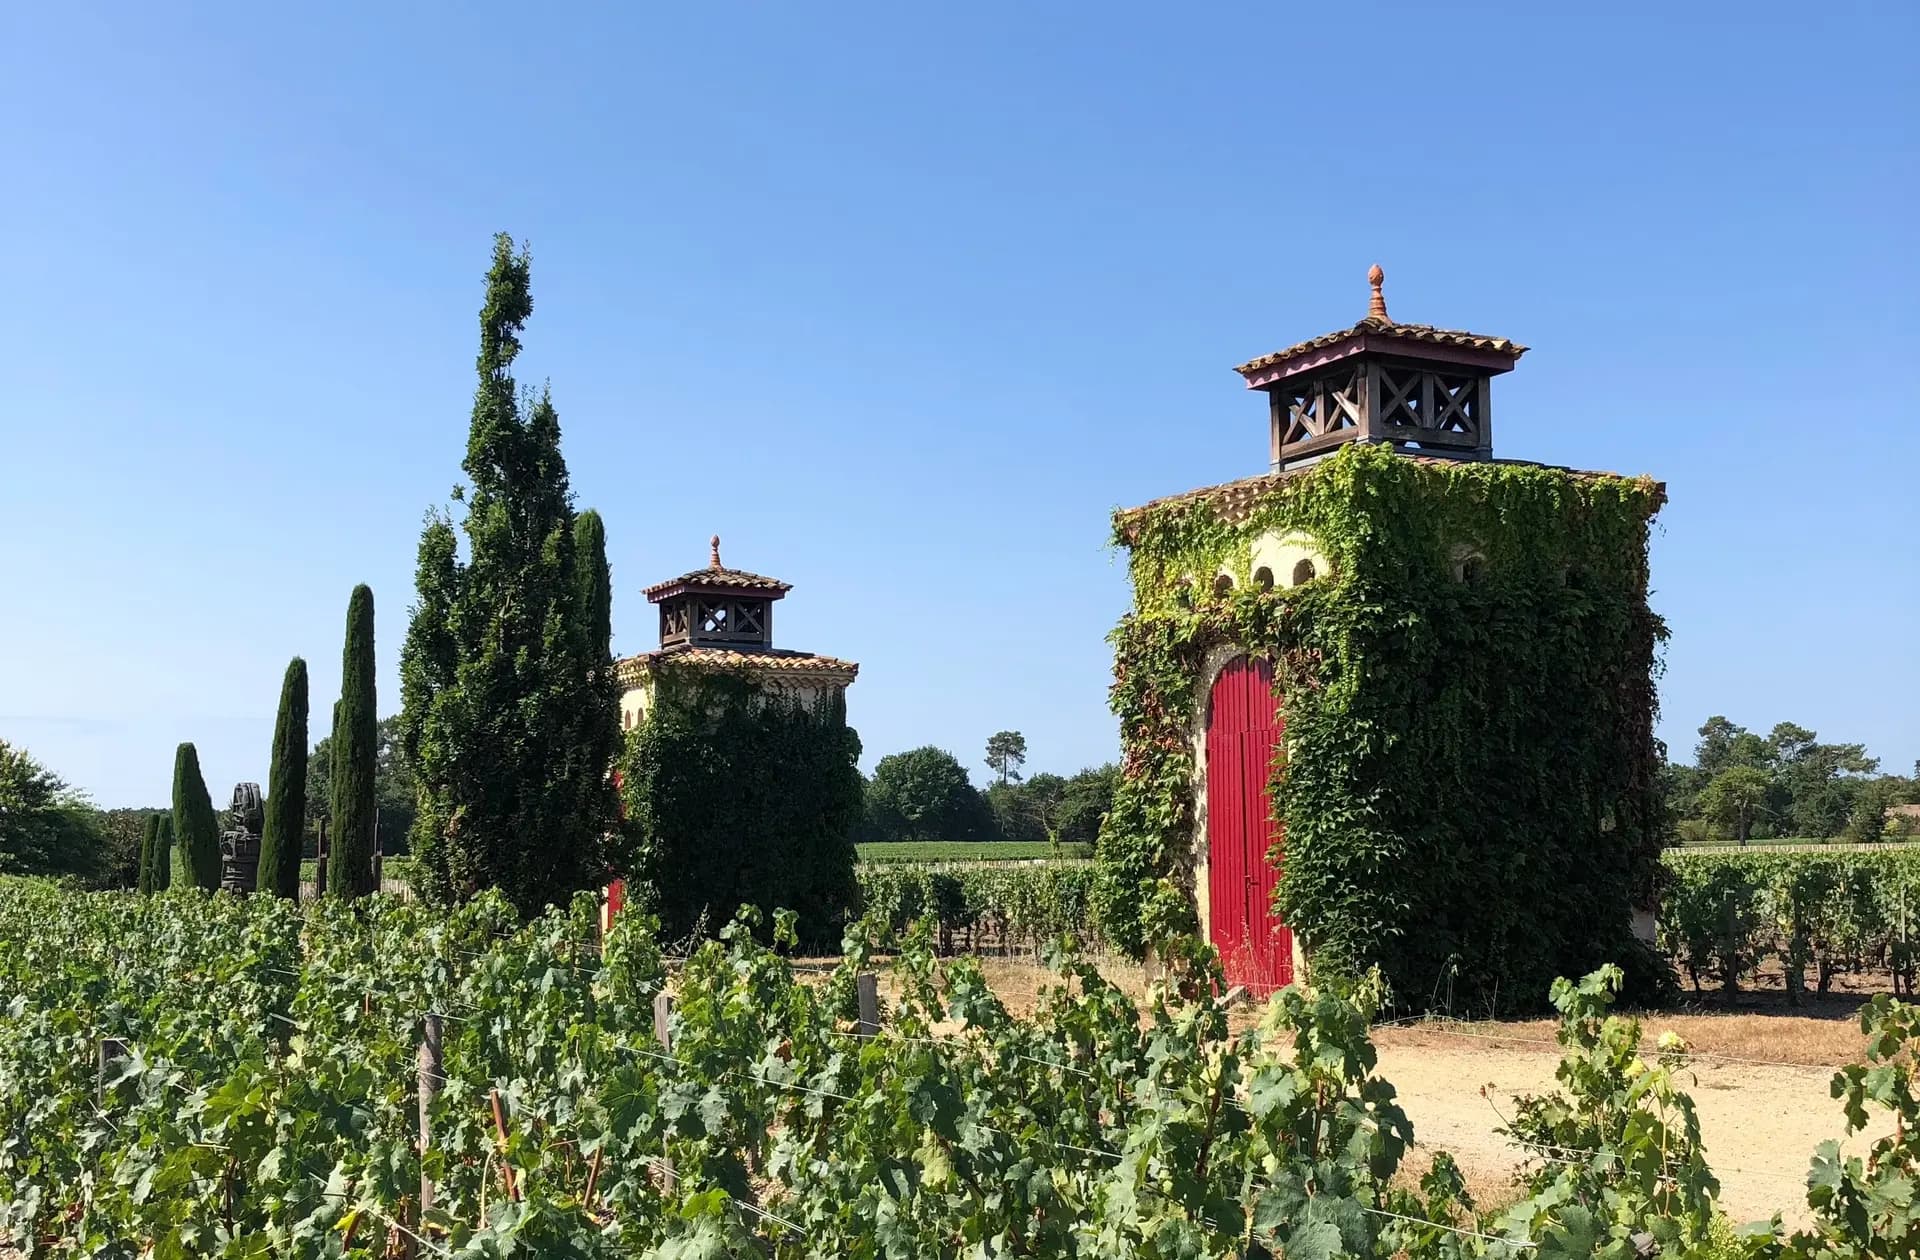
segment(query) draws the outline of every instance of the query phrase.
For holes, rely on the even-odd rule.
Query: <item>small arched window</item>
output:
[[[1230,574],[1221,573],[1215,579],[1213,585],[1213,592],[1216,597],[1223,597],[1231,593],[1235,584]]]
[[[1253,582],[1256,588],[1263,591],[1271,590],[1274,584],[1274,577],[1271,568],[1265,566],[1261,566],[1254,571]]]
[[[1312,560],[1303,558],[1296,562],[1292,572],[1292,585],[1299,586],[1312,581],[1318,576],[1316,566]]]

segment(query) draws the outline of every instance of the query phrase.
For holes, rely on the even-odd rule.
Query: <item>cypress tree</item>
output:
[[[218,889],[221,870],[217,818],[203,778],[195,746],[191,742],[178,745],[173,784],[172,808],[171,885],[175,887],[198,887],[210,890]]]
[[[604,840],[617,813],[607,778],[618,733],[604,595],[604,530],[589,525],[588,545],[599,552],[584,574],[556,411],[549,391],[523,401],[511,370],[531,307],[529,257],[504,234],[496,238],[481,320],[478,378],[467,444],[463,519],[467,559],[461,563],[454,521],[444,512],[430,514],[419,548],[415,607],[402,656],[401,755],[413,770],[421,801],[412,834],[422,892],[437,900],[462,900],[489,886],[500,887],[523,912],[533,913],[605,878]]]
[[[299,892],[301,845],[306,807],[308,700],[307,668],[303,659],[295,656],[285,672],[272,745],[267,798],[257,881],[257,890],[295,899]]]
[[[172,880],[172,853],[174,832],[171,813],[162,810],[154,815],[157,826],[151,880],[152,892],[164,892],[170,887]]]
[[[373,859],[376,819],[375,781],[377,742],[373,595],[365,584],[355,587],[350,600],[343,653],[341,698],[335,710],[330,779],[331,840],[327,891],[340,897],[357,898],[373,892]]]
[[[585,827],[599,820],[603,828],[612,826],[619,815],[618,795],[610,772],[624,749],[619,716],[619,697],[611,646],[611,575],[606,553],[606,530],[600,514],[590,508],[577,516],[574,529],[577,595],[573,621],[581,638],[577,650],[585,669],[579,680],[580,691],[573,709],[577,724],[567,774],[578,795],[577,816]],[[583,866],[575,875],[583,883],[602,873]]]
[[[137,891],[142,895],[147,895],[155,891],[155,866],[160,852],[159,827],[160,814],[156,812],[146,816],[137,875]]]

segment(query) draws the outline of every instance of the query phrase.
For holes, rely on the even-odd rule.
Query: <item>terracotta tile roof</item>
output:
[[[616,666],[617,677],[624,684],[632,684],[641,672],[654,666],[668,664],[699,669],[743,669],[789,676],[820,675],[850,683],[857,674],[859,665],[839,659],[790,649],[766,648],[721,648],[679,644],[621,659]]]
[[[1333,347],[1344,341],[1361,336],[1391,341],[1395,340],[1511,355],[1516,361],[1528,348],[1503,338],[1418,324],[1401,323],[1370,315],[1350,327],[1325,334],[1244,363],[1234,370],[1244,375],[1261,372],[1295,358]]]
[[[700,589],[734,591],[749,591],[766,594],[776,600],[792,589],[791,585],[780,580],[745,571],[728,568],[722,563],[719,534],[710,537],[710,554],[707,566],[646,587],[643,592],[651,601],[657,602],[663,598],[683,591]]]
[[[679,589],[707,588],[751,591],[776,595],[783,595],[792,588],[791,584],[769,577],[744,571],[725,568],[704,567],[644,588],[643,592],[650,600]]]
[[[1325,461],[1317,461],[1309,464],[1162,497],[1136,507],[1115,511],[1114,522],[1124,537],[1132,539],[1132,527],[1148,512],[1171,504],[1193,502],[1207,504],[1222,522],[1235,525],[1247,519],[1267,493],[1285,481],[1310,474]],[[1580,479],[1591,480],[1611,479],[1636,480],[1616,473],[1593,470],[1582,470],[1522,460],[1465,460],[1399,452],[1397,457],[1430,467],[1459,470],[1488,465],[1515,465],[1558,469]],[[1665,498],[1664,483],[1655,483],[1663,503]]]

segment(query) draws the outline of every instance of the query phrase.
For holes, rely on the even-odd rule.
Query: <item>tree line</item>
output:
[[[450,510],[431,511],[419,543],[416,594],[403,649],[401,713],[383,724],[376,716],[373,592],[358,586],[350,601],[340,692],[326,738],[309,747],[306,662],[294,657],[286,671],[269,759],[257,884],[260,891],[295,897],[314,822],[325,819],[330,839],[326,894],[352,898],[373,891],[373,854],[389,828],[404,827],[427,895],[460,900],[485,887],[500,887],[522,911],[534,911],[605,880],[618,806],[610,773],[621,743],[611,656],[610,591],[604,532],[597,514],[574,508],[551,393],[524,393],[510,371],[531,306],[529,256],[504,234],[496,238],[480,318],[480,349],[456,523]],[[103,813],[22,750],[0,743],[0,872],[66,875],[88,884],[217,887],[221,879],[220,819],[192,742],[177,748],[169,808]]]
[[[931,745],[882,757],[865,785],[865,811],[861,839],[867,842],[1007,840],[1054,844],[1093,844],[1120,776],[1116,763],[1087,768],[1068,776],[1051,773],[1023,774],[1027,753],[1025,737],[1015,730],[993,734],[986,745],[986,763],[996,778],[985,790],[975,788],[965,768],[952,753]]]
[[[643,799],[622,810],[618,772],[645,768],[621,733],[611,640],[611,586],[602,520],[574,506],[552,391],[523,389],[512,373],[532,306],[529,254],[503,234],[496,238],[485,282],[474,393],[459,484],[448,505],[430,510],[418,541],[415,590],[401,652],[399,713],[376,717],[373,592],[359,586],[349,602],[340,697],[326,717],[326,737],[311,741],[306,663],[296,656],[287,667],[269,753],[257,888],[290,898],[300,891],[300,865],[323,822],[330,838],[324,893],[353,899],[373,890],[373,853],[413,853],[415,889],[432,902],[460,902],[495,887],[528,915],[619,874],[657,875],[646,856],[686,848],[657,832],[677,827],[694,844],[712,845],[711,830]],[[221,832],[230,828],[211,797],[194,744],[176,749],[171,802],[161,809],[102,814],[23,752],[8,749],[9,798],[0,798],[0,869],[65,874],[94,885],[218,887],[222,875]],[[884,758],[846,813],[850,830],[865,838],[1006,839],[1090,843],[1112,796],[1114,767],[1025,777],[1026,740],[1010,730],[990,740],[987,759],[997,781],[980,793],[953,757],[930,747]],[[763,811],[730,827],[729,851],[743,860],[746,837],[772,817]],[[627,773],[629,797],[649,780]],[[846,847],[846,885],[852,889],[851,848]],[[857,738],[845,768],[851,787]]]
[[[1881,773],[1879,759],[1869,755],[1862,743],[1821,743],[1816,732],[1794,722],[1780,722],[1763,735],[1716,714],[1701,726],[1692,764],[1670,763],[1662,767],[1661,788],[1676,837],[1682,841],[1729,840],[1744,845],[1753,840],[1842,838],[1860,843],[1909,837],[1915,831],[1913,815],[1896,807],[1920,802],[1920,761],[1911,776]]]
[[[24,750],[0,741],[0,873],[63,876],[92,887],[134,887],[144,893],[180,887],[218,888],[222,879],[221,834],[236,822],[214,807],[194,742],[176,747],[169,806],[101,811]],[[338,820],[336,848],[344,857],[331,868],[330,891],[353,897],[372,891],[374,745],[373,604],[371,591],[362,584],[350,597],[343,660],[342,694],[333,709],[334,730],[322,746],[343,748],[324,787],[325,812]],[[310,794],[322,796],[309,781],[307,665],[296,656],[285,670],[271,746],[256,890],[296,896]]]

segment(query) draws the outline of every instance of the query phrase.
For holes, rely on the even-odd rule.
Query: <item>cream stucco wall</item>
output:
[[[816,707],[827,702],[834,694],[844,691],[844,684],[835,681],[801,678],[763,678],[759,679],[763,693],[791,701],[806,707]],[[642,724],[655,701],[655,681],[652,676],[643,674],[638,680],[631,681],[621,695],[620,704],[623,731]]]
[[[1297,585],[1295,571],[1300,561],[1305,560],[1312,562],[1315,578],[1331,575],[1332,567],[1318,541],[1306,532],[1297,530],[1283,532],[1270,530],[1253,539],[1247,574],[1237,576],[1237,581],[1257,584],[1256,578],[1263,567],[1271,573],[1274,586],[1284,589]]]
[[[620,706],[623,731],[642,724],[653,702],[654,692],[653,680],[649,677],[624,690],[620,699]]]

